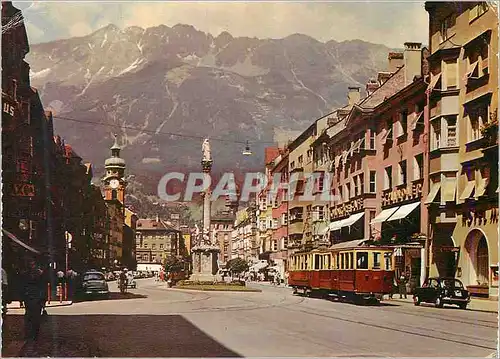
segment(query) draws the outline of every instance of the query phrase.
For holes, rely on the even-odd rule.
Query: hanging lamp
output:
[[[247,140],[246,145],[244,151],[242,153],[243,155],[248,156],[252,155],[248,141]]]

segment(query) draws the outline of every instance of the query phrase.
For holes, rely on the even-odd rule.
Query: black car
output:
[[[82,279],[82,287],[81,289],[83,294],[87,296],[92,295],[98,296],[109,297],[110,294],[107,282],[104,274],[100,272],[96,271],[88,271],[83,274]]]
[[[446,304],[458,305],[461,309],[465,309],[470,301],[470,294],[464,287],[461,281],[453,278],[442,278],[434,277],[427,280],[422,287],[419,287],[415,289],[413,297],[414,303],[417,307],[421,302],[434,303],[436,307],[441,308]]]

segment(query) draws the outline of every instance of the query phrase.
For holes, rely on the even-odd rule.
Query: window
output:
[[[441,121],[439,120],[434,120],[431,124],[431,150],[435,150],[440,148],[441,140]]]
[[[388,252],[384,253],[385,270],[392,270],[392,254],[393,253]]]
[[[370,129],[369,145],[369,149],[376,149],[376,132],[373,128],[371,131]]]
[[[442,88],[443,90],[450,89],[456,89],[458,85],[458,64],[456,60],[452,61],[448,61],[444,62],[444,68],[445,72],[444,81],[442,81]]]
[[[152,244],[151,249],[154,249],[152,250],[156,249],[156,244]]]
[[[405,135],[407,131],[408,110],[404,110],[400,112],[398,121],[396,124],[395,134],[397,138],[401,137]]]
[[[295,161],[292,161],[290,164],[290,168],[293,169],[295,168]]]
[[[345,186],[345,201],[349,201],[349,200],[351,196],[351,187],[350,183],[346,183]]]
[[[399,172],[398,181],[399,181],[398,185],[403,185],[407,183],[407,165],[406,160],[402,161],[401,161],[398,166]]]
[[[300,155],[298,158],[298,164],[301,165],[303,164],[303,155]]]
[[[481,132],[481,128],[488,122],[488,105],[484,104],[471,109],[467,110],[469,121],[468,142],[480,139],[482,136]]]
[[[368,253],[366,252],[357,252],[356,255],[357,265],[357,269],[368,269]]]
[[[393,188],[392,187],[392,166],[389,166],[385,168],[385,175],[384,188],[385,190]]]
[[[358,178],[359,178],[359,183],[360,193],[361,195],[364,194],[364,174],[360,174]]]
[[[414,157],[413,180],[418,180],[423,178],[424,177],[423,170],[424,170],[423,165],[423,154],[420,154]]]
[[[376,171],[370,171],[370,177],[369,192],[372,193],[376,193]]]
[[[456,116],[449,116],[444,118],[445,124],[447,131],[447,142],[446,142],[448,147],[452,147],[457,146],[457,120]]]
[[[148,243],[144,243],[144,248],[148,248]]]
[[[374,252],[373,255],[373,269],[380,269],[381,267],[381,262],[380,264],[381,257],[381,253],[379,252]]]
[[[111,199],[113,199],[113,200],[117,199],[117,192],[116,190],[112,190],[112,194]]]
[[[359,180],[358,176],[355,176],[353,179],[353,196],[358,196],[359,194]]]
[[[451,31],[452,26],[454,26],[454,24],[455,20],[453,15],[451,15],[445,18],[444,18],[440,25],[440,28],[441,42],[443,42],[453,35]]]
[[[469,11],[469,22],[471,22],[473,21],[485,13],[488,9],[488,5],[487,3],[483,1],[476,5],[471,9]]]
[[[319,206],[318,209],[318,220],[323,221],[324,219],[324,208],[323,206]]]
[[[288,215],[286,212],[284,214],[283,212],[281,219],[282,219],[281,223],[282,221],[282,225],[287,225]]]
[[[354,254],[355,253],[351,252],[349,254],[349,269],[354,269]]]

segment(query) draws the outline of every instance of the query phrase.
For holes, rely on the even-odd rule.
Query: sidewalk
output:
[[[49,304],[47,301],[46,305],[47,309],[49,307],[53,307],[68,306],[73,304],[73,302],[71,301],[64,301],[60,302],[59,300],[52,300]],[[20,302],[18,301],[13,301],[13,302],[7,305],[7,309],[24,309],[20,307]]]
[[[471,300],[466,309],[474,311],[485,312],[498,313],[498,306],[499,304],[497,300],[471,298]],[[384,299],[385,302],[389,302],[393,301],[411,304],[413,305],[413,296],[409,293],[407,299],[399,299],[399,295],[395,293],[394,297],[398,297],[391,299]]]

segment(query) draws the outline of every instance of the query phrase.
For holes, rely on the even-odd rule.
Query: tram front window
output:
[[[392,270],[392,254],[393,253],[388,252],[384,253],[385,270]]]
[[[380,253],[378,252],[374,252],[373,255],[373,269],[380,269],[381,265],[380,260]]]
[[[368,269],[368,253],[366,252],[358,252],[357,255],[357,269]]]

